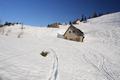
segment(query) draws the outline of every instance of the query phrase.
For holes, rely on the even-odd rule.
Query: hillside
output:
[[[61,26],[61,28],[59,29],[45,28],[41,28],[29,26],[23,26],[25,27],[22,31],[21,26],[22,25],[18,25],[7,27],[7,26],[3,28],[0,29],[0,80],[120,80],[120,12],[116,13],[115,13],[88,20],[88,22],[86,23],[82,23],[79,25],[73,25],[81,29],[85,34],[85,38],[84,43],[71,41],[59,38],[57,38],[57,33],[61,33],[62,34],[66,31],[67,27]],[[48,51],[49,53],[47,57],[44,57],[39,54],[43,51]],[[17,36],[20,34],[20,37]],[[57,59],[58,57],[58,61],[57,63]]]

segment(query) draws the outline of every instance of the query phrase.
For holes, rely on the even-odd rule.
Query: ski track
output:
[[[57,80],[58,74],[58,63],[59,65],[58,61],[58,57],[56,53],[52,48],[51,51],[52,52],[54,52],[50,54],[53,54],[54,60],[52,66],[51,73],[49,75],[51,76],[47,79],[50,80]]]

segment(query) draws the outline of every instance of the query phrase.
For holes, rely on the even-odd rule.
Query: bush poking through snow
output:
[[[17,38],[21,38],[21,37],[23,34],[23,32],[20,32],[17,37]]]
[[[0,31],[0,33],[3,35],[5,31],[3,26],[2,28],[1,26]]]
[[[8,35],[11,31],[12,30],[8,30],[5,35],[8,36]]]
[[[43,51],[39,54],[42,55],[44,57],[46,57],[47,56],[49,52],[45,51]]]

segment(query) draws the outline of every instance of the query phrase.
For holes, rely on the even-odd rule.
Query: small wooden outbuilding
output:
[[[73,24],[80,24],[80,22],[81,24],[80,19],[76,19],[78,20],[73,21]]]
[[[52,23],[54,24],[50,24],[49,23],[48,28],[59,28],[60,23]]]
[[[83,42],[84,38],[84,33],[79,29],[72,25],[70,25],[70,26],[64,34],[63,37],[64,35],[64,39],[73,40],[74,41]]]

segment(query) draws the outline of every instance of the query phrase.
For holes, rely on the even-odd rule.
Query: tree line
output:
[[[87,16],[84,14],[81,15],[81,18],[78,18],[72,21],[68,21],[70,22],[68,24],[72,25],[70,24],[76,24],[76,21],[80,20],[78,21],[86,23],[88,19],[90,19],[102,16],[106,14],[109,14],[110,12],[103,13],[101,12],[102,13],[95,12],[93,13],[91,14],[93,15]],[[50,24],[47,25],[48,29],[50,27],[56,27],[58,25],[62,25],[62,23],[58,22]],[[66,22],[65,24],[67,24]]]
[[[75,22],[76,20],[80,20],[80,22],[87,22],[87,19],[90,19],[102,16],[106,14],[109,14],[109,12],[104,13],[100,13],[94,12],[92,15],[88,16],[88,17],[83,14],[82,13],[81,18],[76,19],[75,21],[70,21],[69,24],[75,24]]]
[[[7,22],[7,21],[3,24],[0,23],[0,27],[9,26],[17,24],[21,24],[23,23],[15,22]]]

